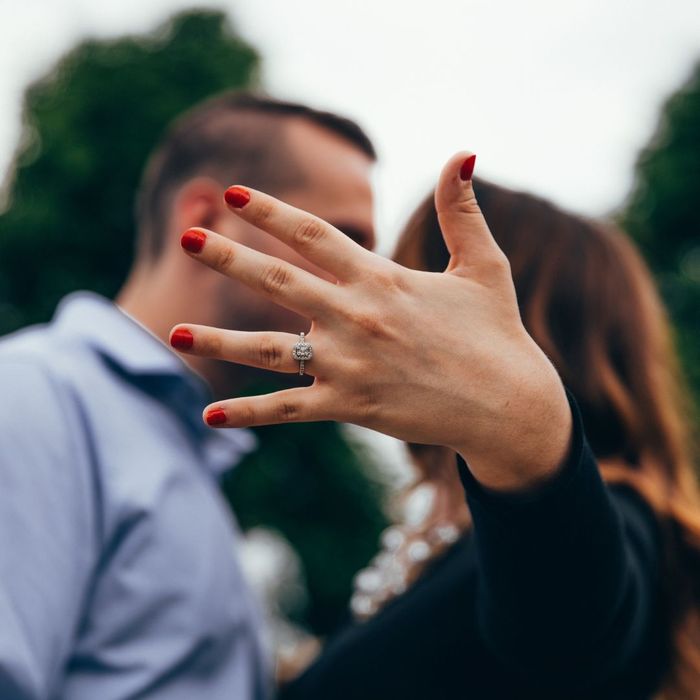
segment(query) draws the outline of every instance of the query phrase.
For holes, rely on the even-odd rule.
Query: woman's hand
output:
[[[221,273],[245,283],[273,301],[309,318],[312,323],[306,340],[313,346],[313,358],[306,363],[306,372],[315,378],[312,385],[259,396],[220,401],[206,408],[205,420],[216,427],[236,427],[296,421],[336,420],[365,426],[407,441],[449,446],[464,457],[476,477],[487,487],[508,489],[532,486],[553,473],[566,456],[571,432],[571,413],[557,371],[522,326],[508,260],[494,240],[476,202],[471,181],[474,157],[464,152],[453,157],[443,169],[435,195],[440,225],[452,259],[443,274],[412,270],[371,253],[322,220],[257,191],[238,187],[228,189],[227,202],[234,213],[284,242],[337,279],[336,284],[202,228],[183,235],[183,245],[193,257]],[[299,363],[291,355],[298,336],[277,332],[244,332],[189,325],[173,328],[191,332],[193,340],[189,353],[290,373],[299,372]]]

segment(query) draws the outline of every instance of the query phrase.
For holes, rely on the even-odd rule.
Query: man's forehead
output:
[[[289,181],[278,196],[291,204],[322,218],[338,228],[365,247],[373,248],[375,243],[372,184],[371,175],[373,160],[356,145],[339,134],[301,118],[290,118],[284,133],[285,155],[294,162],[294,169],[302,175],[295,181]]]
[[[356,144],[342,135],[337,133],[326,127],[313,123],[302,117],[287,118],[284,128],[284,137],[286,144],[301,167],[307,170],[313,170],[321,165],[325,169],[332,170],[336,169],[342,172],[351,171],[354,175],[368,180],[373,163],[373,159]]]

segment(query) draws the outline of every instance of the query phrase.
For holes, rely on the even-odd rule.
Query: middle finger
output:
[[[181,239],[181,245],[192,257],[227,276],[238,280],[277,303],[308,318],[312,319],[325,310],[332,308],[331,301],[338,288],[333,284],[278,258],[263,253],[233,241],[215,232],[200,228],[186,230]]]

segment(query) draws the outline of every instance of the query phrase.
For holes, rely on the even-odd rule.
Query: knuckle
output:
[[[481,216],[482,214],[480,207],[475,197],[471,196],[457,202],[456,208],[458,213],[472,217],[477,216]]]
[[[509,259],[503,251],[499,249],[497,257],[497,263],[502,270],[510,275],[511,273],[511,264]]]
[[[240,424],[244,426],[251,426],[257,424],[257,413],[253,404],[251,403],[246,403],[240,412],[240,417],[241,419]]]
[[[374,272],[374,279],[383,292],[391,292],[406,291],[407,287],[406,281],[403,274],[398,270],[392,267],[378,270]]]
[[[214,334],[208,334],[201,340],[200,346],[205,354],[209,356],[216,357],[221,356],[223,352],[222,341],[218,335]]]
[[[492,275],[506,276],[511,277],[511,267],[509,259],[502,250],[498,249],[481,265],[483,271]]]
[[[287,286],[290,280],[290,274],[287,268],[283,264],[275,263],[268,266],[263,272],[261,278],[261,286],[263,290],[269,294],[274,294],[279,292]]]
[[[292,236],[293,243],[300,247],[307,248],[318,244],[325,237],[325,231],[323,226],[320,221],[314,218],[305,219],[295,227]]]
[[[383,338],[389,335],[386,325],[378,314],[364,311],[365,312],[356,312],[352,313],[350,320],[355,325],[362,330],[365,334],[377,339]]]
[[[295,420],[299,414],[299,406],[286,400],[279,403],[276,410],[278,419],[283,422],[287,422]]]
[[[255,212],[255,222],[262,227],[271,219],[274,210],[274,206],[272,202],[264,198],[263,200],[258,202]]]
[[[459,213],[469,215],[481,215],[481,210],[479,204],[472,187],[468,187],[463,191],[454,204],[455,209]]]
[[[357,405],[360,416],[363,423],[370,424],[376,418],[379,407],[379,403],[376,392],[370,387],[366,387],[365,389],[358,398]]]
[[[261,340],[258,350],[259,360],[261,367],[272,369],[277,369],[281,365],[282,355],[280,348],[271,338],[265,337]]]
[[[232,267],[235,257],[235,253],[232,245],[223,245],[216,258],[216,268],[222,270],[227,270]]]

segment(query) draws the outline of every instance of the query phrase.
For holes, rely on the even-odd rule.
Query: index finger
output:
[[[250,223],[280,240],[298,252],[308,260],[332,274],[337,280],[349,280],[355,277],[371,263],[373,254],[322,219],[290,205],[262,192],[236,185],[227,189],[224,196],[226,202],[232,211]]]

